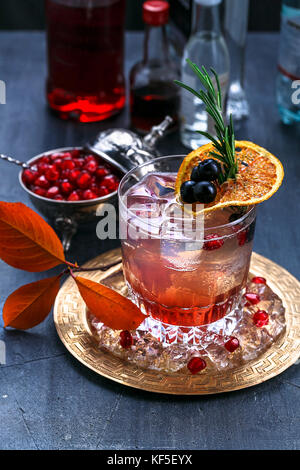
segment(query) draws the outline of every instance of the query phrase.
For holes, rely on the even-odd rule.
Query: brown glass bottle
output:
[[[130,98],[131,126],[138,132],[145,133],[149,131],[151,127],[158,124],[168,115],[172,117],[174,121],[172,128],[177,127],[178,119],[179,99],[180,93],[178,87],[174,84],[174,80],[179,78],[179,72],[176,66],[171,60],[169,56],[169,50],[165,26],[168,21],[169,9],[169,3],[162,1],[146,1],[143,5],[143,19],[146,25],[144,45],[144,55],[143,60],[135,65],[132,69],[130,75]]]

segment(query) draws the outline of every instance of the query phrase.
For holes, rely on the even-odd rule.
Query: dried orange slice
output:
[[[216,199],[211,204],[206,204],[204,208],[201,212],[207,212],[227,206],[245,206],[258,204],[270,198],[279,188],[283,180],[284,172],[281,162],[273,155],[263,148],[251,142],[245,141],[236,141],[235,145],[238,164],[238,173],[235,179],[231,179],[222,184],[218,189]],[[192,170],[199,162],[208,158],[213,158],[209,153],[215,150],[212,143],[208,143],[187,155],[183,161],[178,172],[175,187],[175,191],[179,202],[181,201],[180,194],[180,188],[182,183],[190,179]]]

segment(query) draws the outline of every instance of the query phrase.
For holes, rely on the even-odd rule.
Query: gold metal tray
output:
[[[72,278],[68,278],[61,288],[57,297],[54,308],[54,319],[57,331],[63,343],[72,355],[89,368],[103,376],[125,385],[153,392],[180,395],[199,395],[221,393],[241,389],[255,385],[274,377],[296,362],[300,355],[300,282],[283,268],[263,256],[253,253],[250,268],[253,274],[267,278],[268,284],[271,288],[282,300],[285,308],[286,322],[286,333],[258,358],[238,368],[219,372],[206,370],[202,374],[190,375],[179,373],[169,374],[140,368],[135,365],[118,358],[107,352],[99,350],[97,343],[90,330],[87,322],[85,305]],[[101,271],[83,273],[84,277],[103,282],[124,294],[126,290],[123,278],[115,267],[105,268],[121,261],[121,252],[119,248],[105,253],[90,261],[84,266],[89,268],[102,267]],[[110,277],[109,283],[104,280]],[[116,277],[112,276],[116,271]]]

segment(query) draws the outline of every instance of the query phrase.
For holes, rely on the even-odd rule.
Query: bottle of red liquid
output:
[[[130,76],[130,92],[131,126],[139,132],[144,133],[149,131],[153,125],[157,125],[168,115],[172,117],[174,121],[173,127],[176,126],[178,119],[179,97],[180,96],[179,87],[174,84],[174,80],[179,78],[179,72],[176,66],[171,60],[169,56],[169,50],[165,25],[167,24],[169,15],[169,3],[165,1],[146,1],[143,5],[143,19],[146,25],[144,48],[144,56],[143,60],[135,65],[131,71]]]
[[[46,0],[47,33],[48,41],[48,67],[47,96],[50,107],[58,113],[61,118],[85,122],[97,121],[105,119],[120,111],[125,106],[125,83],[123,71],[123,63],[124,25],[126,0]]]

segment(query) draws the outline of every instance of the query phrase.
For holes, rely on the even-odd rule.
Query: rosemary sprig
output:
[[[193,94],[205,104],[206,112],[211,116],[214,121],[214,125],[216,133],[216,138],[206,132],[196,131],[212,141],[215,151],[209,153],[221,162],[223,171],[219,178],[220,185],[225,181],[231,178],[235,178],[238,171],[238,166],[235,151],[235,138],[232,117],[231,115],[229,125],[225,126],[222,110],[222,96],[219,78],[215,70],[211,68],[211,71],[216,81],[217,87],[216,91],[210,76],[203,65],[200,71],[198,66],[189,59],[186,59],[189,65],[204,87],[204,90],[197,91],[180,81],[175,80],[175,83]]]

